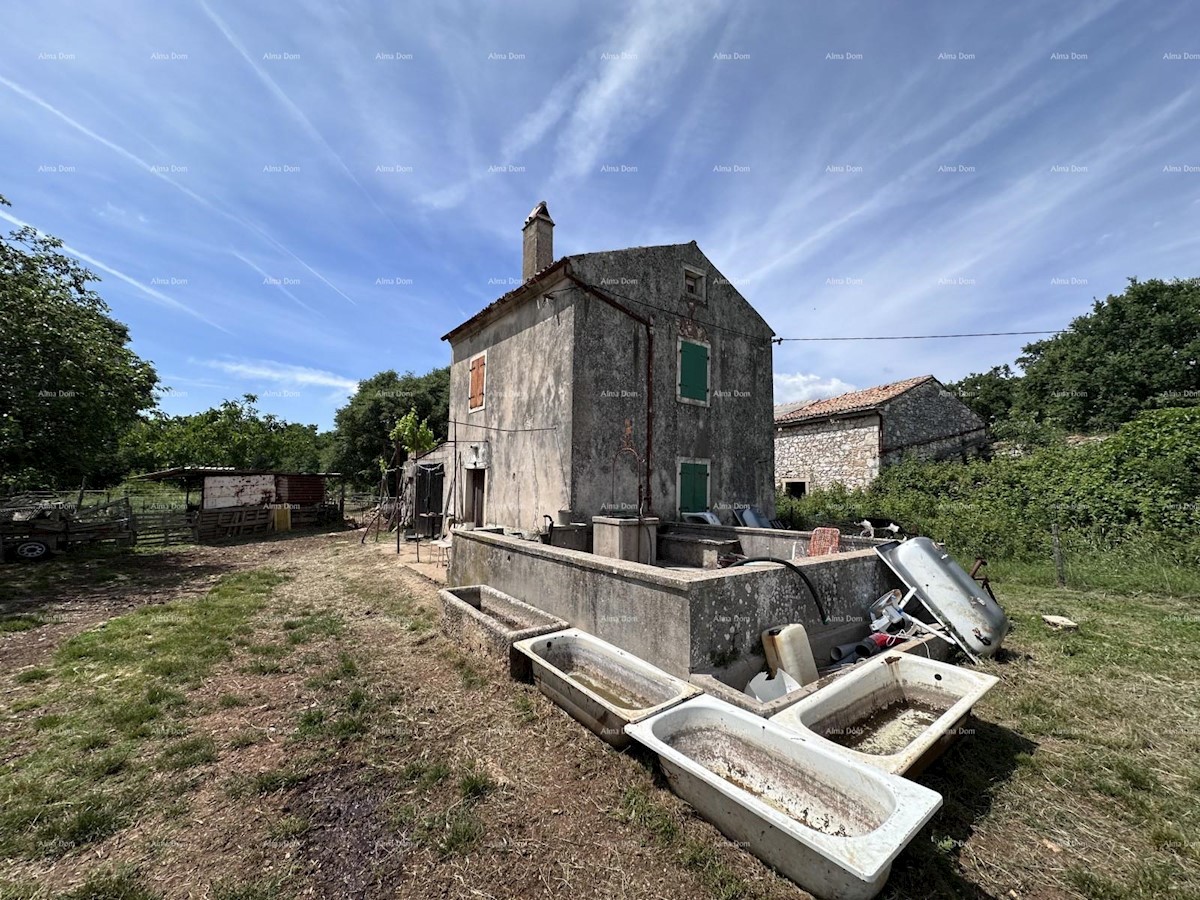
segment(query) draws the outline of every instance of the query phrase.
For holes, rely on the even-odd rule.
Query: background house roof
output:
[[[789,425],[839,414],[870,411],[916,386],[935,379],[931,374],[822,399],[800,403],[775,405],[775,421],[777,425]]]

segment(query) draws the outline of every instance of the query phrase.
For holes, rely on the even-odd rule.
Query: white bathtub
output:
[[[962,724],[974,706],[999,680],[993,676],[903,652],[889,651],[862,663],[850,672],[772,717],[770,721],[793,730],[802,739],[817,741],[850,756],[891,773],[915,775],[923,769],[958,736]]]
[[[518,641],[513,649],[529,658],[535,683],[544,694],[615,748],[627,746],[629,742],[625,727],[700,693],[699,689],[685,681],[669,674],[615,646],[578,629],[566,630]]]
[[[863,764],[816,741],[801,741],[790,731],[716,698],[702,697],[688,701],[625,729],[632,738],[656,753],[674,791],[729,837],[808,891],[825,900],[864,900],[875,896],[885,884],[896,856],[941,806],[941,796],[927,788]]]

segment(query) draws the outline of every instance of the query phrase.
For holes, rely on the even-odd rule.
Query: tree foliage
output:
[[[191,415],[168,416],[158,411],[144,418],[125,436],[121,446],[121,459],[125,469],[143,472],[178,466],[231,466],[243,468],[304,472],[324,471],[328,460],[329,434],[319,434],[316,426],[290,423],[271,414],[261,414],[255,406],[257,396],[247,393],[241,401],[227,400],[216,407]]]
[[[396,443],[411,456],[422,454],[436,447],[438,442],[429,424],[427,419],[418,419],[415,407],[399,420],[389,436]]]
[[[1124,293],[1096,302],[1091,313],[1075,319],[1067,331],[1048,340],[1028,345],[1017,362],[1025,372],[1019,391],[1019,408],[1068,430],[1084,432],[1110,431],[1147,409],[1200,405],[1200,279],[1140,282],[1132,278]]]
[[[781,515],[795,515],[799,525],[847,524],[865,516],[890,517],[907,528],[947,543],[960,554],[1010,559],[1047,559],[1050,526],[1057,523],[1067,539],[1102,551],[1137,542],[1160,541],[1182,560],[1195,549],[1200,515],[1200,407],[1145,411],[1105,439],[1073,446],[1061,443],[1037,448],[1028,454],[974,460],[968,463],[907,460],[886,469],[867,490],[820,490],[798,500],[780,498]]]
[[[1008,418],[1012,410],[1015,392],[1019,379],[1007,364],[994,367],[985,373],[972,374],[955,383],[951,383],[947,386],[959,399],[976,413],[990,427]]]
[[[393,370],[387,370],[361,382],[357,391],[344,407],[336,411],[333,466],[360,486],[368,487],[378,482],[380,461],[390,463],[396,446],[391,434],[397,423],[412,410],[416,418],[428,421],[436,442],[445,441],[449,409],[449,368],[445,366],[418,377],[410,372],[400,376]]]
[[[1200,406],[1200,278],[1167,281],[1131,279],[1124,293],[1095,302],[1092,311],[1073,320],[1067,330],[1051,338],[1027,345],[1016,363],[1024,374],[1015,376],[1006,365],[970,376],[950,386],[965,403],[1001,432],[1005,423],[1012,434],[1052,436],[1059,432],[1091,433],[1112,431],[1145,410]]]
[[[0,489],[77,486],[85,476],[95,483],[112,474],[115,448],[121,436],[134,425],[140,412],[153,407],[157,376],[153,366],[130,350],[128,327],[112,318],[102,297],[88,286],[99,277],[59,250],[63,242],[24,226],[0,238]],[[11,205],[1,196],[0,205]]]

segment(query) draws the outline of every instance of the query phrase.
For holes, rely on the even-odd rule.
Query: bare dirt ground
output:
[[[222,575],[268,567],[290,578],[276,587],[234,653],[188,694],[172,733],[151,736],[129,765],[153,768],[163,740],[183,734],[212,739],[213,756],[181,770],[146,775],[143,800],[125,826],[101,840],[53,854],[0,861],[0,897],[43,896],[76,889],[76,896],[261,897],[807,897],[718,834],[656,783],[649,761],[612,751],[538,694],[477,657],[465,657],[436,631],[436,587],[349,532],[222,547],[188,547],[122,558],[56,560],[33,574],[6,565],[3,576],[13,576],[1,611],[46,620],[27,630],[1,634],[4,764],[29,749],[27,705],[45,681],[20,682],[18,673],[46,665],[71,637],[142,606],[178,600],[195,604]],[[315,638],[291,644],[278,639],[306,615],[326,617]],[[132,893],[103,892],[97,879],[117,875]]]

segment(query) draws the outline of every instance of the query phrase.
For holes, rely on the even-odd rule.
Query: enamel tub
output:
[[[566,630],[516,642],[514,649],[529,659],[535,683],[545,695],[614,747],[626,747],[630,741],[624,730],[627,724],[639,721],[698,694],[698,689],[617,647],[578,629]]]
[[[700,697],[625,728],[629,735],[657,755],[673,790],[726,835],[808,891],[825,900],[865,900],[878,894],[889,876],[894,859],[941,806],[941,796],[927,788],[869,766],[820,742],[801,740],[794,732],[716,698]]]
[[[892,773],[914,775],[920,772],[958,736],[962,725],[974,706],[999,680],[993,676],[907,653],[890,651],[862,663],[846,675],[772,717],[770,721],[793,730],[803,738],[817,740],[863,762]]]

